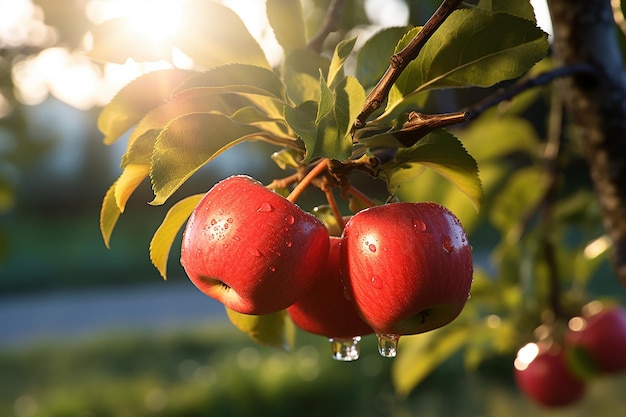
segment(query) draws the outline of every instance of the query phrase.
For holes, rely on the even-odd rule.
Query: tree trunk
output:
[[[614,24],[610,0],[548,0],[554,30],[553,53],[557,64],[566,65],[583,62],[589,63],[595,68],[596,76],[575,76],[562,81],[561,92],[567,109],[577,130],[583,139],[589,171],[602,208],[603,225],[612,242],[612,258],[614,269],[622,284],[626,287],[626,76]]]

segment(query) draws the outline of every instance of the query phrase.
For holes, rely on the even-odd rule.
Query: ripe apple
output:
[[[619,307],[608,307],[586,318],[582,318],[582,324],[579,329],[567,331],[566,342],[569,348],[580,351],[591,363],[596,372],[612,374],[618,373],[626,370],[626,309]]]
[[[325,267],[313,286],[305,295],[287,309],[288,312],[297,326],[308,332],[334,339],[348,339],[373,333],[371,327],[364,322],[359,315],[353,303],[346,297],[341,275],[340,262],[340,247],[341,239],[337,237],[331,237],[328,259]]]
[[[422,333],[446,325],[459,315],[469,297],[473,273],[471,248],[464,230],[459,220],[446,207],[433,203],[393,203],[365,209],[355,214],[346,224],[342,236],[341,255],[345,284],[361,316],[380,335],[390,335],[393,344],[398,335]],[[379,338],[379,342],[388,342]]]
[[[548,407],[560,407],[570,405],[581,399],[587,389],[584,382],[576,377],[568,367],[567,361],[563,350],[558,347],[541,344],[530,343],[519,350],[515,363],[514,374],[518,388],[530,399],[539,404]]]
[[[240,175],[230,177],[216,184],[202,199],[191,215],[186,226],[182,241],[181,262],[189,278],[202,292],[220,301],[231,309],[244,314],[269,314],[286,308],[304,295],[311,287],[325,266],[329,248],[329,235],[323,223],[288,200],[247,176]]]

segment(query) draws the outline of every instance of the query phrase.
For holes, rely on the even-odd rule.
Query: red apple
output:
[[[531,343],[521,348],[515,361],[514,376],[518,387],[528,398],[541,405],[548,407],[560,407],[570,405],[581,399],[587,389],[585,383],[577,378],[569,368],[563,350],[557,347],[551,347]]]
[[[364,322],[359,315],[353,303],[346,298],[344,287],[341,279],[340,258],[340,247],[341,239],[337,237],[331,237],[328,259],[324,269],[311,289],[301,298],[287,309],[288,312],[297,326],[308,332],[336,339],[348,339],[373,333],[371,327]]]
[[[304,295],[311,287],[325,266],[329,248],[329,235],[323,223],[288,200],[248,176],[232,176],[218,183],[206,194],[194,210],[187,223],[182,242],[181,263],[192,282],[204,293],[220,301],[231,309],[244,314],[269,314],[286,308]]]
[[[626,309],[619,307],[611,307],[603,309],[587,318],[582,318],[581,325],[577,330],[570,330],[566,335],[566,340],[568,347],[576,350],[580,349],[584,356],[589,359],[596,372],[613,374],[621,372],[626,370]]]
[[[422,333],[446,325],[459,315],[468,299],[473,275],[471,248],[461,223],[451,212],[441,205],[426,202],[422,203],[393,203],[362,210],[353,216],[347,223],[342,235],[341,257],[346,285],[362,317],[379,335],[391,335],[391,341],[378,340],[383,343],[392,342],[393,351],[388,355],[381,350],[381,355],[395,356],[395,341],[398,335]]]

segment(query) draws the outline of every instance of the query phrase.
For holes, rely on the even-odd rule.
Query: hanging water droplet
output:
[[[371,252],[376,252],[377,249],[375,245],[373,244],[369,244],[368,247]]]
[[[373,287],[377,289],[381,289],[383,285],[383,283],[380,277],[376,276],[372,276],[370,280],[372,287]]]
[[[268,202],[263,202],[257,210],[257,212],[271,212],[273,209],[272,205]]]
[[[416,231],[423,232],[426,230],[426,225],[423,221],[419,220],[414,220],[414,224],[413,225],[416,230]]]
[[[442,240],[442,245],[447,254],[453,252],[454,248],[451,238],[448,236],[444,236]]]
[[[390,358],[394,358],[397,354],[397,346],[400,335],[396,334],[377,334],[378,348],[380,355],[384,357]]]
[[[332,359],[340,361],[353,361],[358,359],[360,354],[360,348],[359,343],[362,337],[358,336],[351,339],[344,339],[328,338],[331,345],[332,355]]]
[[[295,220],[294,216],[290,215],[288,215],[285,217],[285,221],[289,224],[291,225],[294,224]]]

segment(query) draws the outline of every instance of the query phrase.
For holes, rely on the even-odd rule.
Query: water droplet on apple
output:
[[[417,231],[422,232],[426,231],[426,225],[423,221],[419,220],[414,220],[414,224],[413,225],[416,230]]]
[[[263,202],[257,210],[257,212],[269,212],[273,211],[273,206],[268,202]]]
[[[471,299],[471,292],[468,292],[467,300]]]
[[[287,241],[286,243],[285,241],[285,245],[288,247],[291,247],[292,246],[292,242],[291,241]]]
[[[250,248],[250,252],[253,256],[257,257],[261,257],[262,255],[262,254],[258,249]]]
[[[224,210],[220,208],[218,211],[219,216],[220,215],[223,215],[224,214]]]
[[[332,359],[339,361],[353,361],[358,359],[360,354],[360,348],[359,343],[362,338],[358,336],[351,339],[346,339],[328,338],[331,345],[332,355]]]
[[[378,348],[379,354],[384,357],[390,358],[394,358],[397,354],[397,346],[400,335],[396,334],[377,334]]]
[[[232,224],[234,221],[234,219],[233,218],[229,218],[228,217],[227,222]]]
[[[368,247],[371,252],[376,252],[377,249],[375,245],[373,244],[369,244]]]
[[[277,269],[273,266],[271,266],[268,268],[270,272],[275,272],[276,270]]]
[[[291,225],[294,224],[295,220],[294,216],[290,215],[288,215],[285,217],[285,221],[289,224]]]
[[[383,286],[382,280],[377,276],[372,276],[370,280],[372,286],[377,289],[381,289]]]
[[[223,227],[225,230],[229,228],[229,224],[227,223],[223,225]]]
[[[240,241],[242,239],[238,236],[234,236],[234,240],[236,241]]]
[[[446,253],[450,253],[454,251],[454,246],[453,246],[451,238],[448,236],[444,236],[442,240],[442,244],[444,249],[446,252]]]
[[[212,219],[210,223],[212,224],[210,225],[216,225],[217,223],[216,219]]]

